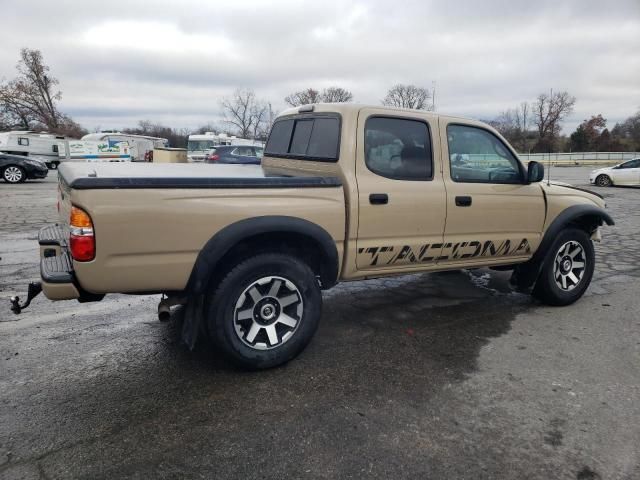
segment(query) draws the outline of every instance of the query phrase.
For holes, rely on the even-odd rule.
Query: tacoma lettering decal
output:
[[[414,246],[410,245],[396,246],[386,246],[363,248],[358,248],[358,255],[366,255],[369,266],[400,265],[420,263],[429,263],[444,260],[466,259],[480,257],[517,256],[531,254],[531,246],[526,238],[519,240],[505,240],[501,242],[496,242],[489,240],[483,242],[477,241],[454,243],[437,243]]]

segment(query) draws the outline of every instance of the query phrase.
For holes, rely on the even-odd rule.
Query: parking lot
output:
[[[283,478],[563,478],[580,480],[640,477],[640,188],[599,189],[617,225],[603,230],[603,242],[597,246],[597,264],[593,282],[585,297],[571,307],[546,307],[508,288],[509,273],[483,270],[405,276],[389,279],[343,284],[326,293],[321,327],[311,344],[300,357],[282,368],[250,373],[232,368],[203,339],[191,353],[180,342],[181,308],[175,310],[169,323],[159,323],[156,312],[159,296],[110,296],[100,303],[50,302],[40,295],[26,312],[16,317],[9,311],[9,296],[25,294],[28,281],[38,277],[37,230],[56,219],[56,175],[53,171],[46,180],[16,185],[0,184],[0,426],[0,478]],[[553,179],[588,187],[588,167],[553,168]]]

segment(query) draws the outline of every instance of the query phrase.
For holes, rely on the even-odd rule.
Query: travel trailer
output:
[[[216,146],[233,145],[261,145],[263,144],[249,139],[239,138],[235,136],[230,136],[224,133],[217,134],[213,132],[207,132],[203,134],[191,134],[188,138],[188,151],[187,155],[190,162],[203,162],[207,153]]]
[[[138,162],[151,162],[153,159],[153,152],[154,148],[165,148],[169,146],[169,141],[165,138],[130,134],[118,132],[101,132],[88,134],[82,137],[81,141],[106,142],[109,147],[125,142],[128,144],[131,161]]]
[[[59,162],[72,161],[87,161],[128,162],[132,160],[129,146],[127,142],[110,143],[106,141],[90,140],[66,140],[58,143]]]
[[[10,131],[0,133],[0,152],[16,155],[27,156],[45,162],[49,168],[56,169],[59,163],[58,146],[58,142],[67,139],[67,137],[46,133],[39,133],[31,131]]]

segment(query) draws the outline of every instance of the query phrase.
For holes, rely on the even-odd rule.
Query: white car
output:
[[[640,185],[640,158],[636,158],[612,167],[603,168],[592,171],[589,178],[591,184],[593,184],[604,187],[614,185]]]

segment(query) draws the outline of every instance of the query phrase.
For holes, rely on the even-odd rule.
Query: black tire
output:
[[[206,316],[208,329],[213,342],[234,363],[244,368],[253,370],[270,368],[286,363],[295,357],[307,346],[317,329],[321,315],[322,299],[319,285],[313,272],[306,263],[293,256],[279,253],[264,253],[245,260],[227,273],[207,299]],[[275,319],[266,319],[261,315],[273,305]],[[281,318],[296,320],[295,327],[280,322]],[[284,304],[294,298],[296,303]],[[258,332],[252,335],[253,328]],[[279,286],[274,286],[283,279]],[[258,285],[258,281],[266,282]]]
[[[545,304],[556,306],[562,306],[572,304],[582,296],[588,287],[593,275],[595,264],[595,250],[591,240],[585,231],[575,228],[567,228],[560,233],[553,243],[547,255],[533,291],[533,295]],[[572,252],[578,252],[573,259],[571,256]],[[579,280],[576,284],[570,275]],[[585,263],[582,269],[577,265]],[[582,251],[578,250],[577,245],[581,247]]]
[[[25,182],[27,179],[27,175],[25,170],[21,167],[17,165],[7,165],[2,172],[2,177],[5,182],[14,184],[21,183]]]
[[[602,175],[597,176],[595,182],[596,185],[602,187],[607,187],[613,185],[613,183],[608,175],[604,174],[600,174]]]
[[[59,165],[59,162],[51,162],[49,166],[50,169],[53,170],[57,170]]]

